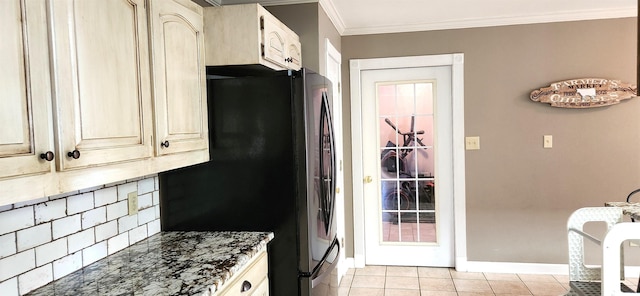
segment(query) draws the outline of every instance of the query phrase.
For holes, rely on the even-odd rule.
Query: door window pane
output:
[[[414,242],[432,243],[437,242],[436,228],[437,218],[436,212],[435,179],[434,123],[433,105],[434,81],[409,81],[407,82],[381,83],[376,84],[379,120],[380,169],[381,173],[380,220],[381,238],[382,242]]]

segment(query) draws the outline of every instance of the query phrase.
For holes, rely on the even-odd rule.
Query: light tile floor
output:
[[[485,296],[489,295],[502,296],[529,295],[538,296],[552,296],[565,295],[569,289],[569,277],[565,275],[511,274],[493,273],[478,273],[458,272],[453,269],[447,268],[376,266],[368,266],[361,269],[350,269],[340,283],[339,296]],[[635,290],[638,281],[637,278],[626,279],[625,284]]]

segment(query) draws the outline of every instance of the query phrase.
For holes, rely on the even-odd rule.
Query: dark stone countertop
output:
[[[274,237],[272,232],[161,232],[133,245],[33,291],[26,295],[202,295],[209,295],[220,289],[229,278],[245,266],[248,261],[262,250],[266,250],[266,244]]]

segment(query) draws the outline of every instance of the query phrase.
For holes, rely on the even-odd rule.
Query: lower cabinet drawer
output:
[[[264,278],[262,282],[257,286],[251,295],[252,296],[269,296],[269,283],[268,278]]]
[[[255,295],[257,296],[268,295],[268,266],[267,253],[263,252],[236,277],[234,276],[228,284],[224,284],[223,288],[220,292],[215,294],[221,296],[251,296]],[[254,294],[264,289],[266,283],[266,291],[261,293]]]

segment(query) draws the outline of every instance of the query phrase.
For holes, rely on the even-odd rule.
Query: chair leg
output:
[[[601,295],[624,295],[621,291],[620,281],[624,278],[623,272],[624,268],[623,253],[622,243],[627,240],[632,239],[640,239],[640,223],[625,222],[614,225],[607,233],[602,244],[602,270],[601,291]]]

